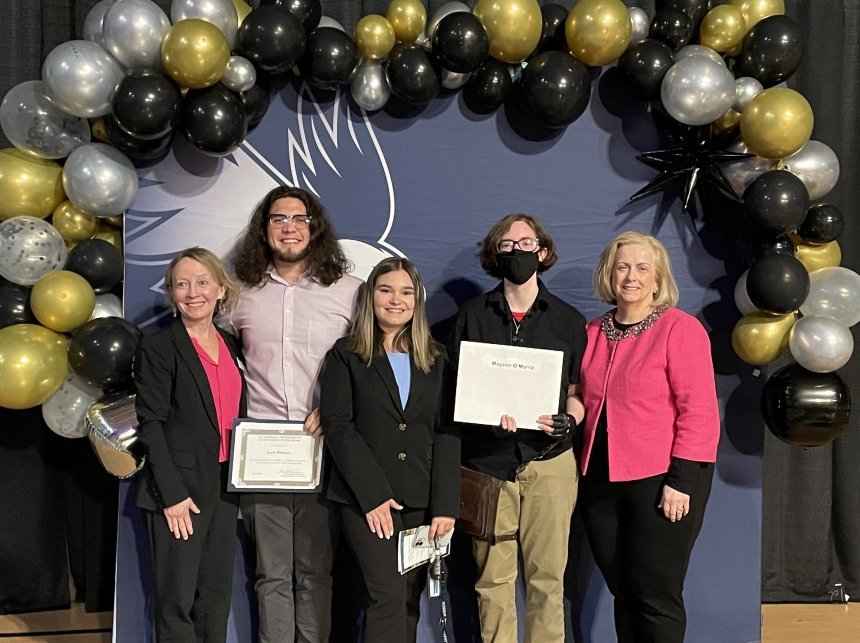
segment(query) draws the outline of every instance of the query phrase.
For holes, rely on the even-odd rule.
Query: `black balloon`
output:
[[[760,20],[745,36],[740,53],[736,59],[734,72],[737,77],[750,76],[760,81],[765,88],[781,83],[792,75],[800,64],[803,54],[803,36],[801,28],[794,20],[784,15],[774,15]]]
[[[429,52],[420,45],[397,43],[390,54],[386,68],[386,72],[392,93],[403,102],[410,105],[422,105],[427,103],[438,94],[441,88],[440,66],[437,59]]]
[[[655,7],[658,12],[668,9],[680,10],[687,14],[690,18],[694,31],[697,31],[702,20],[710,9],[713,3],[711,0],[657,0]]]
[[[494,111],[505,101],[513,86],[513,82],[509,66],[492,58],[488,58],[473,72],[463,90],[463,98],[469,109],[477,113],[488,113]]]
[[[666,44],[657,40],[647,39],[641,42],[629,46],[619,59],[617,67],[625,84],[636,97],[645,100],[652,100],[660,97],[661,85],[664,76],[675,62],[673,50]]]
[[[809,193],[802,180],[790,172],[782,170],[772,170],[759,175],[749,186],[743,196],[746,217],[757,233],[764,235],[776,235],[794,231],[803,222],[809,203]]]
[[[548,50],[532,59],[523,72],[519,82],[524,107],[539,124],[552,128],[562,128],[573,122],[584,112],[590,98],[591,84],[588,72],[584,65],[568,53]]]
[[[132,70],[127,73],[118,86],[112,102],[112,112],[117,124],[133,137],[139,139],[161,139],[172,131],[178,122],[182,98],[180,87],[164,74],[151,70]]]
[[[549,50],[568,51],[568,46],[566,40],[565,25],[569,10],[562,5],[549,3],[541,6],[542,22],[542,32],[538,45],[535,50],[535,55]]]
[[[140,330],[132,323],[120,317],[105,317],[91,320],[76,330],[72,335],[68,351],[69,362],[73,370],[88,384],[109,391],[119,390],[129,385],[132,379],[132,363],[142,337]]]
[[[25,323],[37,323],[29,305],[29,297],[31,288],[10,282],[0,276],[0,329],[11,325]]]
[[[247,133],[253,131],[262,119],[268,109],[270,102],[270,91],[257,83],[248,90],[239,94],[240,98],[246,113]]]
[[[810,276],[803,264],[795,257],[782,254],[767,254],[758,259],[750,269],[747,278],[747,293],[752,303],[760,310],[774,314],[785,314],[798,310],[808,295],[810,287]]]
[[[664,43],[673,49],[677,50],[689,43],[694,31],[692,20],[686,12],[676,8],[667,8],[657,12],[651,22],[649,30],[649,37]]]
[[[305,51],[298,64],[300,72],[309,85],[322,89],[335,89],[349,83],[354,74],[360,58],[360,54],[352,38],[341,30],[331,27],[319,27],[309,34]]]
[[[133,136],[118,124],[113,116],[108,114],[103,118],[108,137],[112,145],[127,156],[137,168],[141,168],[150,166],[164,159],[168,154],[171,148],[175,132],[169,130],[163,137],[152,139],[143,139]]]
[[[489,49],[489,39],[481,22],[474,14],[467,12],[454,12],[440,20],[434,32],[432,40],[432,49],[445,69],[458,73],[466,73],[471,72],[479,66],[487,56]]]
[[[193,146],[208,155],[221,156],[228,154],[238,147],[246,135],[247,119],[246,111],[238,94],[228,89],[220,82],[209,88],[189,91],[184,98],[180,123],[178,129]]]
[[[795,250],[794,245],[791,239],[788,235],[783,234],[773,237],[759,237],[754,240],[752,250],[753,256],[757,259],[769,254],[778,254],[790,256],[795,256]]]
[[[237,53],[251,61],[256,67],[270,74],[283,74],[290,70],[302,56],[306,45],[305,29],[300,19],[284,6],[267,5],[258,8],[249,13],[239,28],[237,40]]]
[[[819,203],[811,206],[807,211],[804,219],[797,231],[798,235],[806,242],[810,244],[825,244],[837,239],[844,229],[844,218],[840,210],[834,205],[830,203]]]
[[[836,373],[814,373],[794,364],[779,369],[766,381],[761,398],[761,410],[768,428],[777,438],[792,445],[808,447],[820,446],[829,443],[839,436],[849,421],[851,402],[848,388]]]
[[[319,0],[263,0],[259,5],[278,5],[286,8],[298,18],[303,24],[306,31],[309,32],[316,28],[321,18],[322,14],[321,4]]]
[[[85,278],[96,293],[103,293],[109,291],[122,280],[124,267],[122,253],[116,246],[102,239],[90,239],[78,243],[69,253],[64,269],[78,274]]]

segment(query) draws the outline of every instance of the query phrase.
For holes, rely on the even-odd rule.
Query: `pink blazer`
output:
[[[678,309],[670,307],[647,329],[638,336],[611,342],[601,330],[601,317],[587,323],[588,343],[582,364],[581,387],[586,413],[581,464],[583,473],[587,473],[596,428],[602,408],[606,407],[608,435],[609,473],[611,481],[637,480],[667,472],[673,456],[700,462],[715,462],[720,431],[720,424],[709,338],[704,328],[697,319]]]

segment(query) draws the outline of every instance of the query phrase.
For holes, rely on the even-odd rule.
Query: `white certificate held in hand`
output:
[[[558,413],[560,384],[562,375],[563,355],[561,351],[463,341],[460,346],[454,415],[454,421],[494,426],[499,424],[502,415],[509,415],[516,419],[518,428],[539,429],[537,421],[538,416]]]
[[[305,432],[302,423],[294,423],[241,418],[234,421],[228,487],[229,491],[318,492],[321,487],[323,460],[323,437],[315,438]]]

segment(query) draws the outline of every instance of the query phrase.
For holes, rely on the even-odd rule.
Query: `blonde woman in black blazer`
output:
[[[337,341],[326,357],[321,380],[321,422],[334,463],[327,489],[328,498],[338,504],[343,533],[357,557],[369,598],[364,641],[415,641],[420,597],[426,578],[426,569],[420,568],[401,576],[397,570],[397,532],[429,523],[431,539],[452,531],[459,504],[459,437],[438,423],[444,359],[441,348],[431,339],[424,309],[424,287],[413,264],[404,258],[388,258],[377,264],[367,281],[350,334]]]
[[[224,642],[230,606],[238,504],[234,495],[226,492],[226,458],[229,454],[229,429],[233,419],[245,414],[245,386],[237,341],[213,325],[213,316],[220,307],[232,304],[238,291],[216,256],[206,249],[193,248],[180,252],[168,266],[163,286],[175,317],[169,328],[145,338],[135,364],[136,407],[140,433],[147,448],[146,463],[137,493],[137,504],[143,511],[150,538],[155,590],[155,627],[158,641],[189,641]]]

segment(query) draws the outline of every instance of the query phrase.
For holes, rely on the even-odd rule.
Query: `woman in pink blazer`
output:
[[[616,631],[619,643],[682,643],[687,622],[682,593],[692,547],[701,528],[712,479],[720,426],[708,334],[698,320],[674,307],[679,297],[665,247],[654,237],[634,232],[620,234],[604,249],[594,278],[597,296],[615,307],[587,325],[588,342],[582,365],[581,388],[586,409],[581,466],[580,507],[594,557],[614,597]]]

